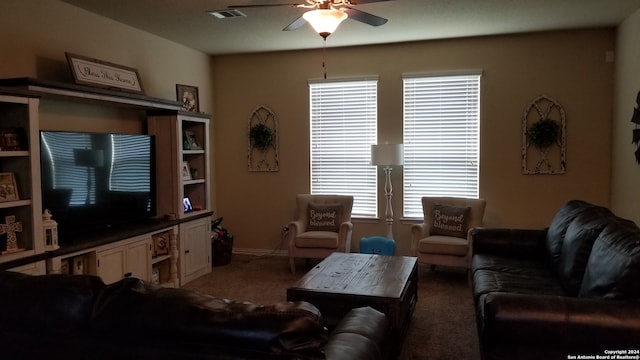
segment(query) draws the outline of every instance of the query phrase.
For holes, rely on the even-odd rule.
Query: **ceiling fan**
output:
[[[264,4],[242,5],[229,6],[229,8],[273,7],[280,6],[285,6],[311,9],[285,27],[282,31],[289,31],[298,29],[308,22],[324,39],[332,33],[342,21],[348,18],[373,26],[379,26],[385,24],[388,20],[384,18],[353,8],[353,6],[391,0],[305,0],[301,3],[273,4]]]

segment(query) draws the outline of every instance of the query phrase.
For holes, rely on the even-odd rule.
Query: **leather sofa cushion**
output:
[[[105,286],[99,277],[87,275],[78,275],[74,276],[60,275],[32,276],[4,270],[0,275],[0,327],[4,332],[23,331],[33,334],[47,334],[53,332],[60,334],[77,331],[88,328],[91,317],[92,308],[95,297]]]
[[[572,221],[581,213],[589,209],[592,205],[586,202],[579,200],[571,200],[562,206],[556,213],[548,229],[545,243],[545,247],[551,262],[555,265],[557,265],[561,256],[562,246],[565,236],[567,228]]]
[[[619,299],[640,299],[640,251],[640,229],[631,221],[617,218],[604,228],[594,243],[579,293],[579,297],[594,298]]]
[[[571,221],[567,227],[561,249],[561,255],[558,260],[556,270],[558,274],[560,281],[568,295],[573,296],[577,296],[581,286],[585,271],[592,247],[596,239],[604,227],[613,219],[614,215],[605,207],[594,206],[589,209],[580,213]]]
[[[95,330],[106,336],[136,339],[143,342],[146,336],[149,342],[158,342],[160,338],[169,341],[204,341],[229,347],[237,347],[255,351],[265,351],[272,352],[316,350],[325,342],[328,334],[318,309],[309,303],[301,302],[286,302],[269,305],[259,305],[246,302],[235,302],[181,289],[160,288],[133,278],[129,278],[111,285],[106,289],[96,303],[93,326]]]
[[[480,254],[476,254],[473,258],[471,267],[473,270],[473,287],[474,299],[477,300],[483,295],[498,292],[507,292],[523,294],[536,294],[564,296],[564,290],[559,282],[550,269],[545,263],[528,259],[503,257]]]

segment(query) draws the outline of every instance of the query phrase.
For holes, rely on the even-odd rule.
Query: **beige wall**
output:
[[[176,83],[199,86],[202,112],[212,112],[211,58],[203,53],[83,10],[60,1],[42,0],[3,0],[0,7],[0,78],[19,77],[31,77],[49,80],[73,82],[65,57],[65,51],[135,68],[139,72],[146,94],[153,97],[174,100],[176,96],[175,87]],[[68,103],[47,102],[42,110],[42,127],[60,129],[92,129],[98,131],[133,131],[144,129],[139,120],[143,116],[113,109],[83,105],[70,107]]]
[[[614,64],[605,62],[605,52],[614,50],[615,30],[608,29],[477,38],[349,48],[331,48],[331,37],[325,54],[329,79],[379,75],[379,142],[402,142],[402,74],[471,69],[482,69],[480,194],[487,202],[486,225],[535,228],[547,225],[560,205],[569,199],[578,198],[604,205],[609,203],[611,128]],[[217,153],[218,213],[235,236],[235,247],[253,249],[276,249],[281,245],[280,228],[293,217],[294,194],[309,192],[309,141],[307,80],[322,78],[321,62],[323,55],[319,41],[318,50],[216,57],[214,67]],[[567,172],[563,175],[521,175],[521,117],[526,106],[532,99],[541,94],[553,97],[564,106],[567,116]],[[247,119],[253,109],[260,104],[268,105],[280,119],[280,171],[275,173],[247,172]],[[378,223],[356,223],[354,230],[354,251],[359,237],[384,233],[385,225],[383,221]],[[396,220],[394,229],[399,253],[409,254],[409,225]],[[394,207],[397,217],[401,216],[402,172],[397,168],[393,171]],[[384,217],[383,180],[380,180],[379,214]]]
[[[635,161],[634,153],[637,147],[630,142],[632,130],[636,127],[630,122],[633,109],[636,105],[636,97],[640,89],[640,11],[636,11],[634,15],[627,19],[619,28],[617,39],[617,45],[616,96],[613,129],[611,208],[619,215],[633,220],[640,224],[640,165]]]
[[[605,52],[615,48],[615,31],[597,30],[491,37],[352,48],[331,48],[331,36],[325,56],[330,79],[374,75],[379,77],[379,141],[399,142],[402,138],[402,113],[401,74],[406,73],[474,69],[483,69],[481,112],[481,196],[488,200],[486,223],[491,226],[538,227],[546,225],[561,203],[573,197],[605,205],[609,202],[611,155],[611,122],[614,64],[605,62]],[[308,79],[322,78],[321,62],[323,55],[319,38],[317,50],[217,57],[213,59],[199,52],[57,1],[43,0],[4,0],[0,7],[0,78],[28,76],[54,80],[71,81],[63,52],[68,51],[137,68],[148,95],[159,98],[174,99],[176,83],[195,85],[200,89],[201,110],[214,114],[212,139],[216,142],[214,177],[217,194],[213,200],[216,216],[224,216],[223,224],[234,233],[237,249],[258,249],[265,252],[282,246],[280,230],[294,215],[294,194],[309,191],[308,146]],[[567,174],[554,176],[522,175],[520,167],[521,114],[530,100],[541,94],[552,96],[564,106],[567,113]],[[42,127],[49,129],[82,129],[98,131],[132,132],[145,131],[140,113],[48,101],[42,107]],[[247,172],[247,117],[261,103],[276,111],[280,121],[280,171],[275,173]],[[384,222],[355,224],[354,251],[359,237],[384,233]],[[395,231],[400,255],[408,253],[409,225],[396,220]],[[398,169],[393,171],[395,215],[401,216],[402,172]],[[380,181],[380,214],[384,212],[383,182]],[[625,203],[624,191],[617,202]]]

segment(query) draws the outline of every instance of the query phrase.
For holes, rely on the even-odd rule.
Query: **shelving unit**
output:
[[[178,219],[195,219],[180,223],[178,234],[179,274],[180,284],[184,284],[211,271],[212,262],[211,258],[210,217],[201,218],[202,214],[211,212],[210,205],[209,124],[210,116],[205,114],[177,111],[169,112],[165,111],[157,112],[148,112],[148,133],[156,136],[156,161],[158,201],[157,213],[174,216]],[[187,198],[193,209],[186,209],[184,203]]]
[[[26,147],[17,151],[0,151],[0,173],[7,172],[15,174],[20,200],[0,202],[0,224],[5,223],[5,217],[15,215],[23,228],[18,233],[18,246],[22,251],[0,255],[0,263],[13,270],[33,274],[74,272],[74,266],[82,266],[76,272],[99,275],[107,284],[132,275],[148,281],[156,280],[163,286],[177,287],[211,271],[211,249],[210,234],[211,198],[209,129],[210,115],[181,111],[181,102],[110,90],[30,78],[0,79],[0,128],[11,127],[24,128],[27,135]],[[111,106],[144,112],[147,119],[148,133],[156,137],[156,167],[157,213],[159,217],[170,215],[166,226],[151,229],[85,246],[45,252],[42,224],[38,110],[40,99],[51,99]],[[154,237],[169,237],[169,254],[154,254]],[[193,209],[186,212],[183,205],[184,198],[189,198]],[[188,177],[182,178],[183,163],[187,166]],[[0,251],[4,250],[2,241],[5,237],[0,234]],[[194,139],[197,145],[193,147],[188,138]],[[188,146],[183,146],[186,134]]]
[[[21,139],[20,149],[0,149],[0,173],[6,175],[0,175],[0,225],[3,233],[0,237],[0,263],[12,261],[44,253],[44,245],[42,227],[42,212],[40,196],[39,154],[38,129],[38,112],[39,100],[36,96],[14,95],[3,91],[0,95],[0,132],[4,130],[17,129],[25,135]],[[44,273],[45,269],[43,261],[26,266],[21,266],[19,270],[31,273]],[[17,250],[7,249],[7,243],[9,232],[15,234],[17,245]],[[16,189],[12,190],[11,176],[15,177]],[[11,216],[15,216],[15,222],[9,223]],[[7,201],[15,196],[13,191],[17,191],[17,198]]]
[[[210,211],[210,185],[209,146],[209,127],[210,115],[178,111],[171,112],[149,112],[148,117],[148,132],[156,137],[157,184],[158,195],[158,214],[174,214],[179,220]],[[185,199],[189,199],[192,209],[187,211],[184,204]],[[169,177],[165,174],[175,174]]]

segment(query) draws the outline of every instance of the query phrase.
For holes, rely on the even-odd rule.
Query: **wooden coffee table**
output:
[[[333,253],[312,269],[292,287],[287,289],[287,301],[306,301],[315,305],[327,320],[329,326],[334,326],[350,310],[357,307],[370,306],[386,314],[390,324],[390,335],[393,340],[392,353],[398,353],[417,302],[417,258],[413,257],[375,255],[352,253]]]

